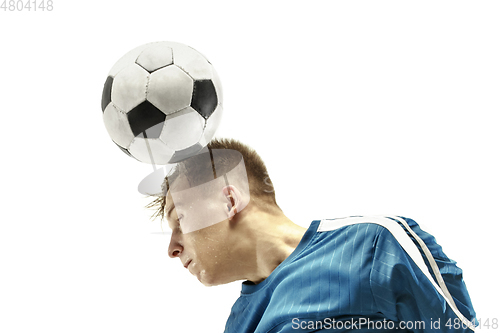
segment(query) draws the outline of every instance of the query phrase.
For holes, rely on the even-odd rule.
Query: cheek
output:
[[[190,247],[193,253],[199,261],[200,265],[207,266],[220,265],[223,260],[227,258],[228,251],[226,243],[226,233],[222,230],[210,227],[205,229],[188,234],[190,237],[186,240]]]

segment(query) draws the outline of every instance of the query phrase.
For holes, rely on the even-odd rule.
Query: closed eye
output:
[[[178,231],[182,233],[182,229],[180,223],[183,217],[183,215],[181,215],[177,218],[176,222],[177,221],[176,229],[180,230]]]

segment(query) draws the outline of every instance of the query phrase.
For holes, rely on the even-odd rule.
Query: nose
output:
[[[183,249],[182,245],[178,242],[176,238],[172,235],[172,237],[170,241],[168,249],[168,253],[170,258],[174,258],[179,257],[183,250]]]

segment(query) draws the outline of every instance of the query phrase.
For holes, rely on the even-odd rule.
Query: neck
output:
[[[240,249],[239,254],[246,262],[245,269],[243,273],[244,279],[257,284],[266,279],[274,270],[279,265],[292,253],[300,242],[304,234],[307,229],[296,224],[286,217],[281,210],[272,213],[259,211],[255,211],[248,215],[245,220],[238,223],[241,228],[242,235],[245,239],[245,242],[240,244]]]

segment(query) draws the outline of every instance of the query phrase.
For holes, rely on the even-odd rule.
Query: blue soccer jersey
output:
[[[398,217],[352,217],[341,219],[313,221],[294,252],[284,261],[262,282],[258,284],[243,282],[240,296],[233,306],[224,333],[316,332],[333,331],[340,332],[354,330],[358,332],[470,332],[474,331],[475,314],[465,285],[462,278],[462,272],[455,262],[447,257],[431,235],[421,230],[417,223],[411,219]]]

